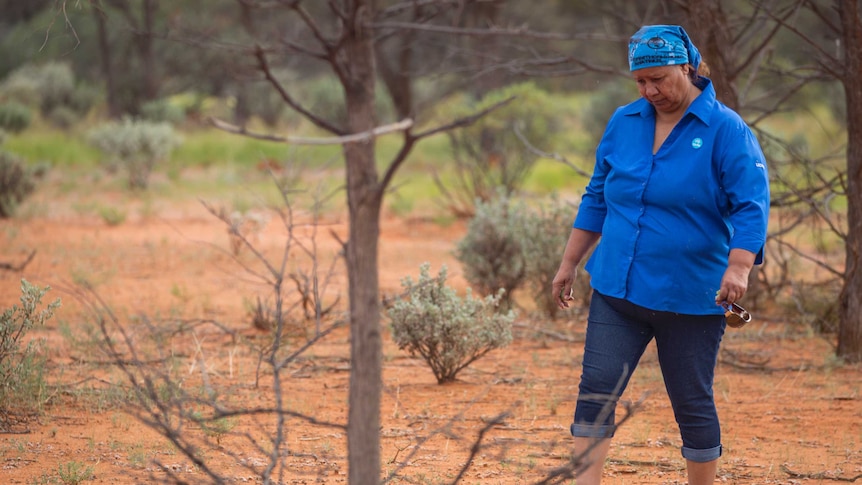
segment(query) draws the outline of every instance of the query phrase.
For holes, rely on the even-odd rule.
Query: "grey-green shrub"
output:
[[[13,216],[20,203],[34,191],[35,187],[34,175],[24,164],[19,158],[10,153],[0,149],[0,218],[8,218]]]
[[[0,104],[0,129],[13,133],[17,133],[22,131],[30,125],[32,118],[31,110],[26,105],[13,101],[9,101]]]
[[[50,287],[40,288],[22,279],[20,305],[14,305],[0,314],[0,408],[8,412],[28,413],[37,410],[44,398],[45,383],[44,378],[45,358],[40,354],[37,343],[31,340],[24,346],[26,334],[34,328],[42,325],[51,317],[60,305],[61,300],[57,299],[40,310],[42,299]]]
[[[50,62],[37,67],[34,72],[33,79],[36,85],[41,98],[41,106],[43,113],[49,113],[59,106],[63,106],[67,105],[73,94],[75,87],[75,77],[70,65],[66,63]]]
[[[497,197],[486,202],[476,201],[476,213],[469,223],[465,237],[457,244],[456,257],[462,265],[466,280],[482,295],[494,294],[500,288],[506,289],[507,298],[502,303],[511,307],[516,290],[525,288],[530,291],[538,311],[551,318],[555,318],[559,310],[551,292],[551,286],[571,230],[575,209],[554,195],[534,209],[519,201],[514,201],[504,193],[498,192]],[[574,294],[582,306],[588,304],[590,293],[589,279],[583,273],[574,283]]]
[[[0,88],[0,93],[7,98],[39,109],[45,118],[64,127],[70,126],[88,112],[98,98],[99,92],[95,87],[77,84],[73,70],[67,62],[48,62],[43,64],[27,64],[11,72]]]
[[[475,204],[475,213],[468,225],[465,237],[457,243],[455,255],[462,266],[466,280],[482,295],[494,295],[501,289],[505,291],[502,301],[503,307],[510,308],[512,304],[512,292],[524,284],[527,274],[527,264],[525,251],[522,245],[523,239],[520,233],[523,229],[524,205],[515,202],[503,193],[498,193],[497,197],[487,201],[477,200]]]
[[[446,285],[447,270],[444,265],[436,278],[429,276],[430,265],[426,263],[420,267],[419,281],[415,282],[408,276],[401,280],[407,296],[394,303],[388,311],[394,341],[401,349],[422,357],[431,368],[439,384],[454,381],[459,372],[492,350],[508,345],[512,340],[511,327],[516,314],[510,310],[501,313],[500,304],[501,292],[483,299],[474,298],[469,290],[464,298],[460,298],[452,288]]]
[[[121,167],[127,171],[129,187],[133,189],[147,189],[149,182],[149,177],[157,162],[168,157],[174,148],[179,145],[180,139],[170,124],[162,122],[152,122],[127,118],[117,122],[110,122],[93,129],[89,134],[89,141],[107,156],[112,157],[107,164]]]
[[[526,285],[531,290],[537,309],[553,319],[559,311],[556,301],[551,292],[551,287],[562,257],[572,226],[576,209],[552,195],[547,203],[541,204],[538,208],[520,213],[517,224],[520,228],[513,231],[519,238],[526,263]],[[574,293],[582,304],[589,301],[589,282],[583,273],[574,282]]]

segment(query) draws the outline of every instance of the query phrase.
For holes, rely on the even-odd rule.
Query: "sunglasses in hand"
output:
[[[733,328],[740,328],[751,321],[752,317],[750,313],[737,303],[729,303],[725,302],[720,305],[724,308],[727,325]]]

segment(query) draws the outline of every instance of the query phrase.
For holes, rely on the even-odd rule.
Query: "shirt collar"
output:
[[[691,114],[701,120],[704,124],[709,125],[710,116],[716,102],[716,93],[712,81],[708,78],[703,76],[699,76],[695,84],[702,92],[691,104],[688,108],[686,114]],[[645,118],[651,118],[655,116],[655,111],[652,105],[643,98],[641,98],[636,101],[622,108],[623,115],[639,115]]]

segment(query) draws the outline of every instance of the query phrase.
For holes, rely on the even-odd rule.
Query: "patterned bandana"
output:
[[[685,31],[681,26],[667,25],[654,25],[643,27],[631,37],[629,44],[628,58],[631,71],[651,67],[674,65],[690,64],[697,69],[701,60],[700,54]]]

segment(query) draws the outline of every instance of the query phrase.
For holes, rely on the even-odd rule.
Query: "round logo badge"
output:
[[[702,147],[703,145],[703,141],[702,139],[698,137],[699,138],[694,138],[691,143],[691,145],[694,149],[698,149]]]
[[[660,49],[664,47],[666,43],[666,41],[660,37],[653,37],[647,41],[647,44],[650,48],[655,49]]]

